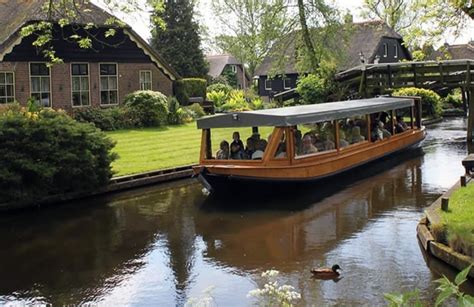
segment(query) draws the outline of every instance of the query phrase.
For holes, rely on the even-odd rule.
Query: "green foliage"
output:
[[[423,117],[439,117],[442,111],[441,102],[441,98],[438,94],[431,90],[419,88],[411,87],[396,89],[393,93],[394,96],[416,96],[421,97],[422,103],[422,113]]]
[[[90,107],[86,108],[82,108],[74,110],[72,115],[74,119],[80,122],[85,122],[92,123],[98,128],[104,131],[110,131],[120,129],[129,128],[133,126],[132,122],[129,118],[129,112],[128,108],[122,107],[112,107],[103,109],[96,107]]]
[[[180,1],[170,1],[164,2],[164,7],[159,5],[158,9],[153,11],[151,19],[155,26],[152,32],[151,46],[158,51],[169,64],[183,77],[206,77],[208,70],[208,65],[203,55],[199,33],[199,25],[193,20],[194,10],[194,2],[190,0],[184,0]],[[158,23],[154,22],[157,17],[160,22]]]
[[[416,307],[421,307],[422,305],[419,296],[419,290],[417,289],[411,292],[401,293],[388,293],[384,294],[384,297],[388,303],[389,307],[407,307],[411,306]]]
[[[453,108],[461,108],[462,106],[462,99],[459,92],[456,94],[452,93],[450,94],[449,94],[445,97],[442,98],[442,103],[443,107],[448,108],[452,107]]]
[[[258,97],[258,98],[253,99],[251,102],[251,109],[254,110],[260,110],[265,108],[265,107],[264,103],[262,99]]]
[[[223,75],[226,79],[228,84],[231,88],[237,89],[238,88],[238,84],[237,75],[235,71],[234,73],[229,65],[227,65],[222,72],[222,77]]]
[[[167,97],[163,94],[159,92],[149,91],[135,91],[125,97],[125,104],[129,109],[131,121],[133,122],[134,126],[141,127],[148,127],[165,125],[167,123],[168,115],[168,104]]]
[[[189,105],[189,97],[200,97],[205,98],[206,96],[207,81],[205,79],[195,78],[183,78],[185,79],[177,80],[174,84],[174,91],[177,98],[181,105]]]
[[[220,91],[224,93],[225,95],[229,94],[232,90],[232,87],[227,84],[221,83],[213,83],[207,87],[207,93]]]
[[[212,101],[214,105],[214,107],[220,110],[220,109],[226,102],[228,98],[228,94],[227,94],[223,91],[212,91],[207,93],[207,100]]]
[[[471,265],[456,275],[454,283],[449,280],[446,276],[435,281],[439,285],[437,289],[440,293],[436,299],[435,306],[439,306],[447,299],[454,296],[457,300],[458,306],[474,306],[474,297],[463,293],[459,289],[460,285],[464,283],[467,279],[470,270],[472,269],[473,265]]]
[[[297,85],[296,91],[301,97],[301,102],[304,104],[312,104],[326,102],[328,93],[325,79],[322,78],[317,75],[313,74],[308,75],[303,77],[298,80]]]
[[[265,282],[264,286],[251,291],[250,290],[246,297],[254,297],[258,299],[258,306],[277,306],[290,307],[295,305],[301,298],[301,294],[297,292],[293,286],[289,285],[280,285],[277,279],[279,272],[275,270],[267,270],[260,275],[264,278]]]
[[[195,103],[191,105],[184,108],[188,110],[188,111],[192,113],[193,120],[194,119],[200,118],[206,115],[203,108],[202,107],[199,103]]]
[[[182,122],[182,118],[181,113],[182,115],[182,110],[178,101],[175,97],[171,97],[169,98],[168,99],[168,117],[167,121],[169,125],[181,124]]]
[[[228,112],[233,111],[246,111],[251,110],[251,106],[250,105],[247,101],[244,95],[244,92],[240,90],[232,90],[228,96],[228,100],[221,106],[221,110],[224,111]]]
[[[10,110],[0,115],[0,157],[0,202],[17,201],[36,201],[48,196],[72,192],[85,192],[97,189],[107,184],[112,174],[110,163],[116,159],[116,155],[111,153],[114,144],[106,135],[90,124],[79,123],[63,113],[46,109],[39,112],[28,112],[24,110]]]

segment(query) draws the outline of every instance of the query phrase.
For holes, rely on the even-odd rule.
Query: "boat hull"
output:
[[[309,159],[296,159],[288,165],[237,166],[229,165],[200,165],[195,170],[198,179],[206,189],[213,193],[227,192],[231,190],[242,191],[249,191],[253,189],[260,191],[283,191],[295,188],[303,188],[308,184],[314,184],[315,182],[326,181],[341,174],[358,169],[367,164],[400,152],[419,147],[425,136],[424,128],[397,138],[389,139],[384,142],[376,143],[368,143],[364,146],[357,146],[353,148],[325,156],[319,155]]]

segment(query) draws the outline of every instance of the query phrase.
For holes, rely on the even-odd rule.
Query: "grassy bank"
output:
[[[107,132],[110,137],[117,142],[114,151],[119,154],[120,158],[113,163],[113,168],[117,176],[185,165],[197,163],[199,158],[201,138],[201,130],[196,129],[196,122],[184,125],[153,128],[136,129]],[[217,151],[219,143],[223,140],[231,141],[232,133],[237,129],[234,128],[212,130],[212,136],[213,152]],[[251,128],[241,128],[240,131],[243,142],[251,135]],[[264,128],[260,130],[263,137],[270,133],[272,128]]]
[[[455,191],[451,196],[449,202],[449,211],[441,214],[443,220],[446,225],[447,235],[447,240],[450,246],[455,250],[469,256],[474,257],[474,184],[471,184],[466,187],[461,188]]]

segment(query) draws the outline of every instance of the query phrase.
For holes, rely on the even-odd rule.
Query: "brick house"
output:
[[[179,76],[143,39],[128,26],[117,28],[114,36],[106,37],[106,31],[111,27],[106,25],[112,16],[100,8],[85,0],[76,1],[80,9],[75,24],[61,27],[57,24],[53,26],[53,38],[52,43],[57,56],[65,62],[49,67],[41,51],[31,44],[36,38],[34,34],[23,38],[19,31],[26,25],[46,19],[46,14],[42,8],[46,0],[35,1],[29,0],[9,0],[0,2],[0,103],[17,101],[24,106],[31,96],[43,106],[70,111],[76,108],[95,106],[106,107],[120,104],[128,93],[141,89],[159,91],[167,95],[173,95],[173,83]],[[69,39],[72,35],[93,36],[91,49],[83,49]],[[89,28],[84,26],[92,22],[96,26]]]
[[[353,23],[350,32],[340,34],[341,39],[336,43],[342,46],[342,52],[337,70],[342,71],[362,64],[361,59],[366,64],[377,62],[382,63],[398,62],[404,60],[411,60],[411,55],[407,48],[404,46],[402,37],[382,21],[367,21],[369,22]],[[267,100],[271,99],[274,95],[288,91],[293,92],[296,87],[299,73],[296,67],[296,61],[298,50],[296,39],[296,33],[292,33],[285,38],[284,59],[283,67],[278,68],[279,58],[271,55],[276,53],[271,50],[270,55],[266,56],[261,65],[257,68],[256,73],[258,80],[258,93],[263,99]],[[344,44],[343,36],[349,36]],[[279,71],[279,74],[274,75],[274,70]]]
[[[237,84],[236,87],[240,89],[244,89],[248,88],[251,84],[251,79],[245,70],[243,64],[231,55],[225,54],[221,54],[217,55],[207,55],[206,58],[209,64],[209,76],[215,79],[222,76],[231,74],[235,75]]]

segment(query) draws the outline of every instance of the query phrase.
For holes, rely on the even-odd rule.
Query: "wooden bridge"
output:
[[[469,109],[467,141],[472,142],[473,138],[474,120],[474,60],[448,60],[446,61],[404,62],[376,64],[364,64],[342,72],[336,75],[336,81],[359,93],[360,97],[372,97],[375,95],[386,93],[387,90],[405,87],[415,87],[429,89],[442,94],[456,88],[461,89],[463,104],[465,111]]]

